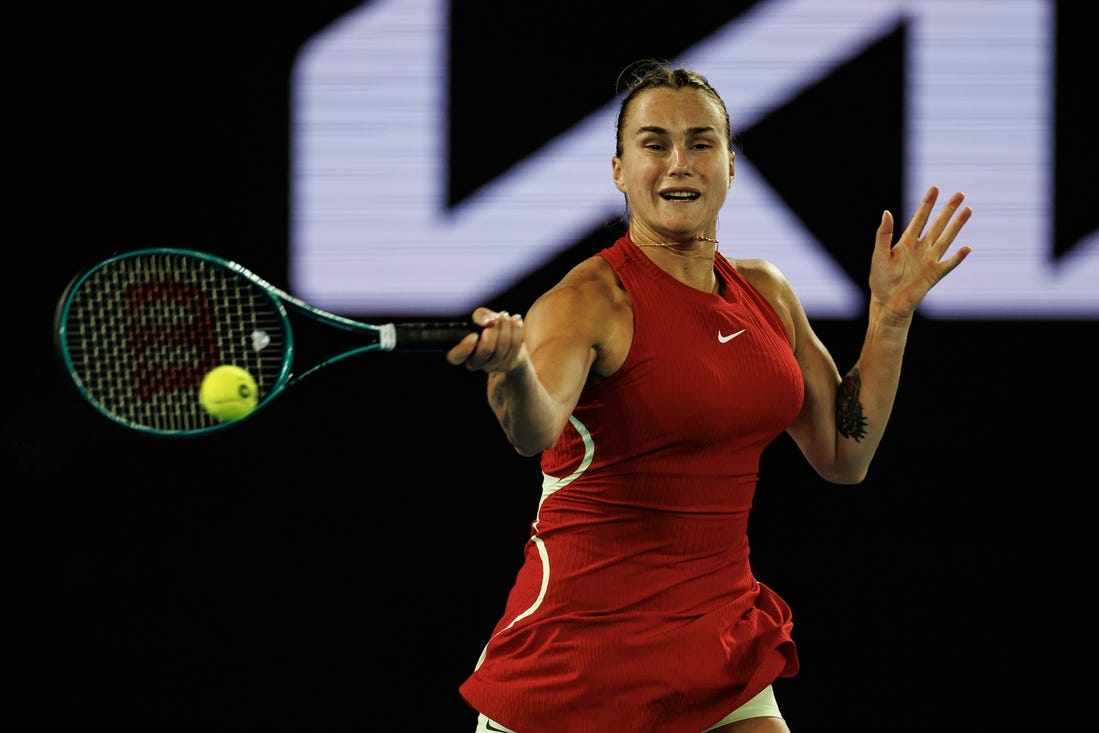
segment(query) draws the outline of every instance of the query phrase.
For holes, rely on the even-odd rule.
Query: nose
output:
[[[684,175],[689,174],[689,168],[688,164],[687,151],[685,147],[681,145],[675,145],[672,150],[672,156],[671,165],[669,173],[672,175]]]

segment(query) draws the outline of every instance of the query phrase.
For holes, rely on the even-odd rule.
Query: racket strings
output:
[[[220,364],[233,364],[248,370],[256,380],[261,401],[281,377],[291,344],[283,310],[266,292],[242,276],[213,262],[177,254],[158,253],[115,259],[89,274],[73,292],[66,312],[64,333],[70,364],[82,389],[104,410],[126,423],[160,431],[190,431],[211,426],[217,422],[200,407],[197,394],[204,374]]]

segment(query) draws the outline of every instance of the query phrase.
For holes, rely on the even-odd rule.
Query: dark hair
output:
[[[635,62],[626,67],[619,76],[616,86],[617,93],[624,96],[620,105],[616,126],[616,141],[615,156],[621,156],[623,152],[623,125],[629,106],[638,95],[648,90],[659,88],[681,89],[689,87],[697,89],[710,96],[719,106],[724,117],[725,135],[730,148],[734,145],[729,114],[723,99],[704,76],[687,68],[673,66],[669,61],[658,59],[649,59]]]

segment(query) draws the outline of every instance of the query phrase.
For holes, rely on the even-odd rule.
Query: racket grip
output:
[[[397,351],[446,351],[453,347],[463,338],[471,333],[476,333],[480,331],[471,322],[407,322],[393,324],[395,341],[392,350]]]

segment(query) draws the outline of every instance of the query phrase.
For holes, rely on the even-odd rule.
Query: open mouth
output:
[[[699,198],[700,194],[696,192],[681,191],[664,192],[660,194],[662,198],[668,201],[692,201]]]

